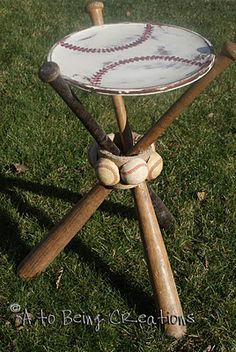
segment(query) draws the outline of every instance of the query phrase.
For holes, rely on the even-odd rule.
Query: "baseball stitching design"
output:
[[[126,171],[122,170],[122,172],[121,170],[122,176],[126,176],[131,174],[135,172],[139,169],[144,167],[145,168],[147,169],[148,168],[146,164],[144,163],[134,166],[132,169]]]
[[[176,56],[158,55],[153,55],[151,56],[144,56],[136,57],[120,60],[116,62],[110,64],[104,67],[99,70],[91,77],[90,82],[93,86],[98,86],[100,85],[103,78],[109,71],[114,69],[119,66],[137,62],[142,61],[147,61],[158,60],[169,61],[185,63],[191,65],[195,65],[201,67],[207,63],[203,63],[200,61],[192,59],[187,59]]]
[[[70,50],[88,53],[107,53],[119,51],[128,49],[139,45],[146,41],[148,39],[149,39],[153,31],[154,27],[150,24],[146,24],[144,28],[145,28],[143,34],[136,40],[129,44],[107,48],[88,48],[74,45],[64,41],[63,40],[59,42],[60,45],[65,48]]]

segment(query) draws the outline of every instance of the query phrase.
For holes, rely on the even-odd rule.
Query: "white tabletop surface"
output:
[[[162,24],[140,23],[120,23],[92,27],[69,35],[57,42],[50,50],[48,56],[48,61],[54,61],[59,65],[63,78],[82,89],[103,94],[141,95],[164,92],[184,86],[198,80],[210,70],[214,62],[215,57],[211,43],[200,35],[192,31],[176,26]]]

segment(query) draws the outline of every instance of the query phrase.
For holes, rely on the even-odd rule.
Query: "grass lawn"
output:
[[[236,286],[235,281],[236,259],[235,255],[236,209],[235,153],[236,113],[236,62],[221,74],[166,132],[157,142],[157,148],[164,160],[165,167],[160,177],[153,182],[153,187],[176,217],[175,225],[163,234],[185,314],[194,315],[194,323],[188,324],[188,335],[179,341],[165,337],[156,326],[148,324],[115,324],[123,313],[129,312],[136,319],[141,313],[152,317],[156,314],[131,193],[126,191],[114,191],[83,228],[80,233],[39,277],[29,282],[22,281],[16,274],[17,265],[38,242],[89,189],[94,182],[94,173],[87,161],[87,146],[93,141],[86,130],[50,87],[38,79],[37,72],[49,49],[57,40],[74,31],[90,26],[90,21],[84,10],[85,0],[2,0],[0,9],[2,46],[0,54],[1,69],[0,134],[1,155],[0,166],[0,351],[41,352],[140,351],[227,352],[236,351]],[[210,40],[218,53],[225,40],[236,41],[236,0],[161,0],[155,1],[105,0],[105,19],[107,23],[127,21],[157,21],[179,25],[198,32]],[[146,131],[182,92],[182,89],[165,94],[141,97],[129,97],[125,99],[132,129],[140,133]],[[117,129],[110,98],[78,91],[79,97],[108,133]],[[18,311],[24,313],[24,325],[13,310],[18,308],[14,303],[19,304]],[[14,164],[26,165],[27,169],[17,173]],[[83,323],[76,323],[76,314],[83,314]],[[100,314],[103,319],[100,326],[95,318]],[[200,201],[198,192],[203,192],[204,199]],[[108,321],[112,313],[115,321]]]

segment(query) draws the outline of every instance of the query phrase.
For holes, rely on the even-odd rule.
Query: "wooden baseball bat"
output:
[[[122,96],[112,96],[113,104],[115,109],[117,121],[119,129],[122,147],[123,153],[126,153],[133,145],[133,139],[131,130],[127,120],[126,111]],[[104,6],[102,2],[98,1],[93,1],[88,3],[86,7],[86,11],[87,11],[90,17],[92,24],[97,26],[102,25],[104,24],[103,13]]]
[[[20,277],[24,279],[29,279],[35,277],[49,265],[79,231],[92,215],[112,190],[99,184],[92,188],[90,192],[82,198],[48,234],[26,257],[20,264],[17,271]],[[58,65],[53,62],[47,62],[40,67],[39,76],[42,81],[49,83],[57,92],[71,109],[80,119],[84,125],[99,144],[103,148],[108,150],[114,154],[119,155],[121,150],[113,143],[93,117],[84,109],[82,105],[74,95],[66,82],[62,79]]]
[[[145,249],[150,277],[152,283],[154,296],[157,304],[161,309],[164,316],[175,316],[178,318],[183,318],[183,313],[169,261],[152,202],[149,192],[151,193],[155,201],[157,200],[155,193],[150,188],[149,191],[145,182],[144,182],[133,190],[138,213],[142,236],[143,244]],[[133,141],[131,129],[128,123],[124,101],[122,96],[114,96],[112,97],[116,115],[117,121],[119,128],[123,152],[127,153],[129,149],[133,147]],[[87,9],[94,24],[97,25],[103,24],[103,19],[102,15],[103,3],[96,2],[89,5]],[[186,326],[182,325],[178,323],[174,325],[165,323],[164,328],[166,335],[178,338],[182,337],[186,331]],[[168,213],[164,211],[165,215]]]
[[[91,189],[89,193],[84,196],[66,215],[41,241],[25,258],[18,267],[17,272],[21,278],[26,279],[26,280],[35,277],[45,269],[65,247],[84,225],[112,190],[97,184]]]
[[[115,108],[116,116],[120,132],[122,147],[123,151],[126,153],[132,148],[133,142],[132,133],[127,119],[125,106],[123,96],[113,96],[113,103]],[[158,195],[156,194],[151,186],[147,184],[148,189],[155,212],[157,218],[159,223],[160,227],[166,230],[170,227],[170,225],[174,223],[174,217]]]
[[[118,125],[120,134],[122,147],[122,151],[126,154],[133,146],[133,141],[132,132],[128,122],[124,100],[122,96],[116,96],[118,95],[112,97],[113,103],[115,110]],[[165,205],[161,199],[156,194],[150,185],[148,185],[148,188],[155,211],[158,220],[161,228],[168,229],[170,225],[174,223],[174,218],[170,211]],[[103,15],[103,11],[104,7],[103,3],[98,1],[94,1],[87,5],[86,10],[89,13],[92,24],[96,25],[100,25],[104,24]]]
[[[93,25],[103,25],[104,23],[102,11],[103,11],[104,5],[102,2],[98,1],[91,1],[93,2],[89,2],[86,6],[86,10],[88,13],[90,17],[91,21]]]
[[[40,68],[39,73],[39,77],[42,81],[50,84],[61,97],[80,120],[83,124],[100,146],[103,149],[105,149],[114,154],[119,156],[120,152],[118,147],[114,144],[101,127],[97,122],[93,116],[85,110],[82,104],[75,95],[70,88],[66,81],[61,77],[60,72],[59,66],[54,62],[45,62]]]
[[[163,325],[166,335],[178,338],[182,337],[186,331],[186,324],[182,323],[184,318],[182,309],[176,287],[175,282],[166,250],[165,246],[148,191],[146,184],[144,182],[133,189],[137,209],[143,245],[145,250],[149,274],[153,289],[154,297],[157,305],[160,309],[162,314],[165,318]],[[176,317],[173,322],[169,321],[170,317]]]
[[[183,313],[171,268],[166,250],[161,233],[155,212],[150,195],[153,189],[148,189],[146,182],[143,183],[134,188],[133,192],[137,209],[142,238],[147,260],[149,274],[152,284],[155,301],[165,317],[170,316],[176,316],[178,320],[183,318]],[[130,149],[133,143],[131,130],[128,124],[124,102],[122,96],[113,96],[113,101],[115,108],[123,146],[123,150],[126,151]],[[166,335],[178,338],[182,337],[186,331],[186,326],[178,323],[176,324],[166,323],[163,325]]]
[[[221,53],[217,57],[213,67],[206,75],[196,82],[177,100],[157,122],[154,126],[150,128],[147,132],[138,142],[135,146],[128,151],[128,155],[134,155],[141,152],[149,147],[153,142],[157,140],[176,118],[180,115],[205,88],[236,59],[236,43],[228,41],[223,46]]]
[[[126,110],[123,97],[120,95],[112,96],[113,103],[120,134],[122,149],[123,153],[127,153],[133,146],[133,141],[132,132],[130,126],[128,122]],[[150,185],[148,186],[149,193],[151,197],[157,218],[161,227],[167,230],[174,221],[174,217],[169,210],[162,201],[156,194]],[[103,3],[98,1],[94,1],[89,3],[86,8],[86,11],[89,13],[91,21],[93,25],[104,25],[103,15],[103,11],[104,7]]]

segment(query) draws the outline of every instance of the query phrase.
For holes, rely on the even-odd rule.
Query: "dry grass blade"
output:
[[[16,163],[12,165],[12,167],[13,171],[17,174],[20,174],[25,172],[29,169],[28,168],[26,165],[18,163]]]
[[[60,285],[60,283],[64,270],[62,267],[58,272],[58,274],[59,274],[57,279],[56,282],[56,289],[58,289]]]
[[[197,197],[199,201],[201,201],[205,200],[208,194],[208,193],[203,191],[201,192],[197,192]]]

